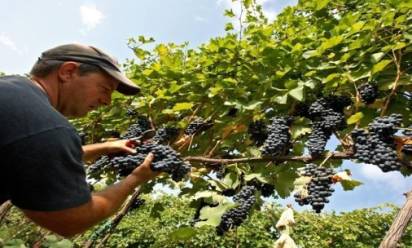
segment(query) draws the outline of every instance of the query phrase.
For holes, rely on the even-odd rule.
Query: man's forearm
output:
[[[93,161],[97,159],[99,157],[105,154],[107,154],[108,151],[107,144],[103,143],[98,143],[96,144],[91,144],[82,146],[83,152],[83,161]]]
[[[144,183],[142,179],[135,175],[131,174],[120,182],[110,186],[103,191],[97,192],[92,195],[92,201],[99,205],[98,211],[101,211],[101,218],[105,218],[115,213],[120,207],[127,197],[129,195],[133,192],[136,187]]]
[[[91,200],[87,203],[81,206],[68,210],[47,212],[24,210],[25,214],[34,221],[40,225],[63,236],[68,237],[81,233],[103,220],[112,215],[119,209],[129,194],[131,194],[137,186],[143,184],[145,180],[135,175],[129,175],[128,177],[116,184],[110,186],[100,192],[93,194]]]

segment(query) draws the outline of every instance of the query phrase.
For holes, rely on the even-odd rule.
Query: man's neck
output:
[[[49,103],[50,102],[52,106],[57,107],[57,94],[53,92],[53,90],[48,83],[46,83],[44,79],[35,77],[31,77],[31,81],[44,92],[45,92],[49,99]]]

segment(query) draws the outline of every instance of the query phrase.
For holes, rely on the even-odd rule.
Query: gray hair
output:
[[[41,77],[41,78],[47,76],[51,73],[55,71],[66,61],[56,60],[44,60],[39,58],[35,64],[33,66],[29,74],[32,76]],[[97,66],[92,64],[80,63],[80,65],[78,71],[81,76],[85,75],[89,73],[93,73],[97,72],[104,73],[102,69]]]

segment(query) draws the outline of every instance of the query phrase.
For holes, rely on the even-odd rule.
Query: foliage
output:
[[[159,201],[166,206],[159,219],[150,218],[151,208],[154,202],[150,202],[141,209],[131,213],[121,224],[107,244],[110,247],[237,247],[270,247],[280,234],[274,227],[281,214],[283,209],[277,205],[266,205],[261,211],[257,211],[251,218],[235,231],[233,231],[224,237],[216,236],[214,227],[206,226],[194,229],[193,235],[189,238],[184,239],[180,238],[174,239],[173,235],[176,231],[189,226],[194,210],[188,207],[189,201],[184,199],[174,198],[163,198]],[[319,215],[309,212],[295,213],[296,224],[292,237],[300,247],[378,247],[385,233],[389,227],[398,209],[392,207],[384,208],[362,209],[341,214],[333,213]],[[412,243],[412,230],[410,226],[404,236],[401,247],[409,247]]]
[[[149,43],[153,43],[154,39],[141,36],[136,39],[130,38],[129,45],[137,57],[125,63],[128,74],[142,89],[142,96],[127,98],[116,94],[112,106],[93,112],[85,119],[73,121],[79,130],[87,134],[90,142],[97,142],[114,130],[123,130],[133,122],[133,118],[125,117],[126,108],[132,108],[142,115],[147,115],[155,128],[172,126],[184,129],[196,115],[213,122],[213,127],[193,137],[179,135],[183,143],[173,144],[175,148],[185,156],[206,154],[210,157],[223,157],[228,151],[235,152],[237,157],[260,157],[261,153],[253,144],[247,132],[247,126],[254,120],[268,121],[272,116],[292,114],[300,102],[310,103],[322,96],[331,95],[343,95],[351,97],[354,104],[345,110],[348,126],[345,130],[335,133],[342,143],[338,150],[350,150],[351,140],[348,133],[356,127],[365,127],[374,117],[392,113],[402,113],[404,127],[412,123],[411,100],[400,93],[412,90],[411,76],[412,72],[412,35],[411,24],[412,2],[399,0],[373,0],[367,1],[355,0],[317,1],[301,0],[297,6],[287,8],[270,24],[262,13],[261,8],[252,1],[242,1],[243,14],[241,30],[235,30],[232,25],[227,25],[225,36],[215,38],[195,49],[189,48],[187,44],[157,44],[153,50],[143,49]],[[217,193],[254,178],[275,186],[277,195],[287,198],[292,192],[297,168],[304,166],[303,161],[273,162],[235,163],[227,165],[226,176],[222,181],[214,178],[210,167],[205,169],[203,163],[192,163],[195,167],[190,176],[190,183],[175,184],[163,177],[157,181],[181,189],[183,195],[191,196],[203,192],[210,197]],[[303,155],[307,135],[311,128],[310,121],[305,118],[297,118],[292,125],[293,150],[291,155]],[[367,105],[360,101],[357,87],[366,82],[376,84],[379,89],[379,98],[372,104]],[[324,165],[332,167],[340,167],[342,160],[333,160]],[[237,20],[232,11],[228,10],[225,15]],[[238,110],[233,114],[227,114],[234,109]],[[401,170],[406,175],[411,171]],[[169,230],[166,222],[163,229]],[[340,239],[335,236],[330,242]],[[148,237],[147,242],[154,242]]]
[[[148,199],[144,205],[126,216],[108,241],[104,247],[137,247],[141,248],[148,247],[235,247],[238,243],[239,247],[270,247],[280,234],[274,227],[283,209],[277,205],[266,205],[261,211],[257,212],[245,223],[236,230],[223,237],[217,236],[214,231],[214,227],[206,226],[194,229],[190,225],[194,210],[190,207],[188,199],[165,196],[158,200]],[[381,240],[391,223],[398,209],[392,206],[362,209],[344,213],[330,213],[318,215],[310,212],[295,213],[295,219],[296,223],[292,237],[300,247],[336,247],[357,247],[361,248],[372,247],[378,247]],[[9,230],[9,235],[13,232],[15,233],[14,240],[8,240],[9,244],[13,243],[31,246],[41,235],[40,230],[33,225],[29,225],[23,232],[15,232],[19,228],[26,225],[23,221],[22,216],[14,212],[7,219],[6,224],[1,227],[0,238],[6,241],[12,236],[5,236],[5,231]],[[42,247],[68,247],[70,240],[62,240],[48,235]],[[412,227],[409,227],[405,233],[400,247],[412,247]],[[85,239],[89,238],[92,232],[88,232],[81,237],[70,241],[74,247],[80,246]],[[159,203],[165,207],[161,213],[161,217],[153,217],[152,212],[155,205]]]

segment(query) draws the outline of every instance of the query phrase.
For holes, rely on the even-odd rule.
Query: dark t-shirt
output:
[[[59,210],[78,206],[87,202],[91,196],[89,188],[85,179],[85,173],[82,161],[82,151],[80,138],[74,128],[67,119],[52,107],[46,94],[28,79],[20,76],[0,77],[0,204],[7,200],[11,200],[13,204],[20,208],[41,211],[48,211]]]

